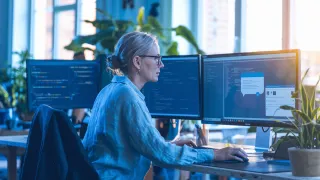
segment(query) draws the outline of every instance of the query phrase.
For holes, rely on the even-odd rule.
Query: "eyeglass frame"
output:
[[[162,62],[162,56],[160,55],[155,56],[153,55],[137,55],[140,57],[150,57],[155,58],[156,61],[158,66],[160,66]]]

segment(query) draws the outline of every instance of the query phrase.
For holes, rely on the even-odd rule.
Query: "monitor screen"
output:
[[[200,94],[201,90],[200,65],[200,55],[190,55],[188,56],[163,56],[162,60],[164,64],[164,68],[162,68],[160,74],[158,82],[152,83],[147,83],[143,89],[143,92],[145,96],[145,101],[148,108],[152,117],[174,118],[195,119],[201,119],[201,101]]]
[[[295,92],[300,78],[300,63],[299,50],[288,50],[284,51],[275,51],[247,53],[241,53],[203,56],[203,123],[209,123],[261,126],[287,126],[280,122],[291,123],[287,118],[292,118],[291,112],[279,109],[280,105],[289,105],[293,107],[298,107],[294,98],[291,98],[291,94]]]
[[[61,109],[86,108],[91,108],[98,93],[99,89],[100,73],[99,62],[95,61],[75,60],[27,60],[27,83],[28,91],[27,95],[28,103],[28,109],[33,110],[42,104],[46,104],[54,108]]]

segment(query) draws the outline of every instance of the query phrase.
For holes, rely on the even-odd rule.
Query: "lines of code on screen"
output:
[[[200,81],[199,72],[199,61],[198,56],[178,56],[174,57],[163,57],[164,68],[161,69],[161,71],[158,82],[152,83],[147,83],[144,88],[143,91],[146,98],[146,104],[150,112],[153,117],[158,116],[170,118],[171,117],[185,117],[196,118],[200,116],[200,103],[199,92],[200,94],[199,85]]]
[[[282,54],[268,54],[258,55],[236,56],[224,56],[208,57],[204,58],[204,107],[204,119],[210,121],[218,121],[225,120],[239,122],[239,120],[246,120],[246,122],[271,121],[275,119],[285,121],[288,117],[292,116],[290,111],[281,110],[279,107],[285,105],[295,106],[295,99],[290,96],[295,90],[297,73],[296,53],[284,53]]]
[[[99,64],[93,61],[68,61],[60,60],[56,61],[38,60],[29,60],[27,63],[28,75],[28,103],[29,109],[35,109],[41,104],[47,104],[54,108],[62,109],[83,108],[91,108],[98,93],[99,68]]]

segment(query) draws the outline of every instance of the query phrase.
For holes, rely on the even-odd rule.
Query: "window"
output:
[[[290,31],[292,35],[290,40],[291,44],[291,48],[296,48],[301,49],[301,68],[302,72],[303,72],[310,67],[309,78],[308,77],[305,82],[307,84],[314,85],[318,79],[319,74],[320,70],[320,60],[319,62],[320,56],[320,23],[318,20],[320,13],[319,9],[320,5],[320,1],[315,0],[311,0],[307,2],[298,0],[293,0],[295,1],[291,1],[291,13],[292,23]]]
[[[92,21],[96,20],[96,0],[83,0],[81,1],[80,16],[80,22],[79,26],[80,31],[80,35],[91,35],[96,33],[96,29],[92,24],[84,22],[84,20],[88,20]],[[85,53],[86,59],[88,59],[92,60],[96,57],[94,57],[94,53],[92,51],[86,50]],[[93,48],[92,46],[88,46],[88,47]]]
[[[33,26],[33,30],[32,34],[33,34],[32,42],[32,46],[34,51],[32,53],[34,57],[34,58],[45,59],[49,59],[53,58],[52,54],[53,44],[52,37],[53,39],[53,18],[52,1],[50,0],[42,1],[44,0],[35,0],[34,3],[34,11],[33,22],[34,22]]]
[[[180,25],[183,25],[190,29],[195,37],[197,42],[199,46],[206,54],[227,53],[234,52],[234,48],[235,24],[235,0],[201,0],[197,1],[189,0],[173,0],[172,3],[172,27],[176,27]],[[178,41],[180,54],[191,54],[195,52],[186,41],[182,38],[173,36],[173,40]]]
[[[234,38],[235,36],[235,0],[203,0],[199,2],[199,22],[198,26],[200,27],[199,40],[200,38],[200,47],[208,54],[225,53],[229,53],[234,52],[234,48],[235,42]]]
[[[56,53],[55,51],[56,56],[54,56],[58,59],[62,59],[66,58],[71,60],[73,56],[73,52],[64,49],[64,46],[68,45],[71,42],[75,35],[75,28],[76,24],[75,15],[75,11],[73,10],[68,10],[66,11],[62,11],[58,12],[55,14],[56,18],[55,22],[56,24],[55,33],[56,39],[55,37]]]
[[[66,5],[75,4],[76,2],[76,0],[57,0],[57,5],[61,6],[62,5]]]
[[[272,50],[278,50],[282,49],[282,0],[246,0],[245,33],[245,51],[251,51]]]
[[[82,21],[85,20],[95,20],[96,9],[96,0],[32,0],[33,7],[32,18],[32,30],[31,32],[32,36],[31,41],[32,53],[35,59],[73,59],[73,52],[64,49],[65,46],[69,44],[76,35],[82,35],[92,34],[95,32],[95,28]],[[88,59],[93,59],[93,54],[88,53]]]
[[[191,23],[191,14],[190,10],[191,6],[191,1],[189,0],[175,0],[173,1],[172,2],[172,23],[171,25],[174,29],[174,27],[178,27],[180,25],[186,26],[189,30],[190,29]],[[189,43],[184,39],[182,37],[176,36],[175,37],[175,33],[172,33],[172,40],[178,42],[178,50],[179,54],[184,55],[190,54],[191,47]]]

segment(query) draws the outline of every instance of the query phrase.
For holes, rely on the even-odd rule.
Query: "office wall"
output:
[[[10,0],[0,0],[0,68],[3,68],[7,66],[11,60],[11,50],[12,34],[11,36],[12,30],[12,10],[13,12],[12,1]]]

